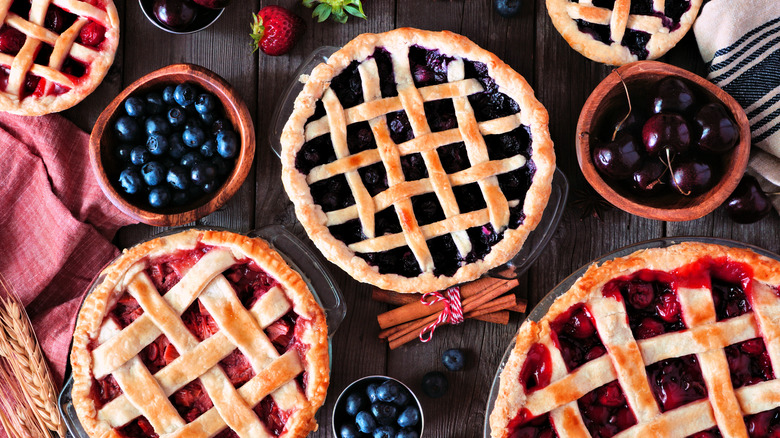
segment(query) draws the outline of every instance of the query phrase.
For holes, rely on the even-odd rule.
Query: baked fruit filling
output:
[[[535,165],[532,159],[532,141],[530,127],[521,125],[509,132],[484,137],[490,160],[499,160],[522,156],[527,162],[515,170],[497,175],[498,185],[509,203],[510,213],[508,228],[515,229],[524,223],[523,204],[535,172]],[[504,230],[495,230],[489,221],[465,230],[471,242],[471,249],[462,255],[450,233],[430,238],[426,242],[434,261],[433,273],[437,276],[451,276],[463,265],[484,259],[503,237]],[[464,60],[465,79],[476,79],[483,90],[467,96],[478,123],[493,120],[519,113],[519,104],[500,91],[483,63]],[[439,51],[413,45],[409,50],[410,69],[415,86],[420,88],[448,83],[449,64],[455,60]],[[310,183],[310,191],[314,202],[326,213],[352,208],[356,205],[352,190],[344,173]],[[420,276],[422,268],[409,246],[404,245],[392,249],[375,252],[355,252],[370,265],[376,266],[381,274],[396,274],[409,278]],[[305,175],[337,159],[330,135],[326,133],[305,142],[295,158],[295,168]],[[346,110],[364,102],[362,81],[358,67],[359,63],[354,61],[331,81],[330,87]],[[452,98],[424,102],[423,106],[428,125],[433,133],[459,129]],[[445,220],[445,213],[436,194],[431,192],[411,197],[411,203],[417,223],[421,227]],[[439,146],[436,151],[445,173],[452,175],[472,167],[465,143],[459,142]],[[479,184],[475,182],[452,186],[452,190],[460,214],[485,209],[487,205]],[[376,62],[382,98],[398,96],[391,57],[385,49],[378,47],[370,58]],[[347,125],[347,146],[351,155],[377,149],[376,139],[367,121]],[[358,174],[369,195],[374,197],[390,189],[386,169],[381,161],[358,168]],[[407,114],[402,110],[385,115],[391,141],[399,145],[414,139],[415,135]],[[400,220],[401,213],[391,205],[374,214],[375,237],[403,232]],[[334,237],[347,245],[367,240],[359,217],[327,227]],[[422,153],[403,154],[400,159],[404,180],[408,182],[430,178]],[[327,113],[319,100],[314,113],[307,123],[321,120]]]
[[[196,248],[189,250],[180,250],[172,254],[148,260],[145,271],[162,296],[169,292],[201,258],[215,247],[199,244]],[[253,261],[245,259],[237,262],[222,273],[246,309],[251,309],[264,294],[280,284]],[[264,332],[280,355],[294,349],[302,359],[309,347],[299,339],[308,322],[292,311],[288,313],[265,328]],[[212,408],[213,404],[200,380],[196,379],[174,392],[168,399],[185,422],[190,423]],[[197,299],[180,317],[191,333],[201,342],[218,333],[221,328]],[[179,351],[162,335],[144,348],[139,357],[151,374],[155,374],[179,357]],[[237,348],[220,361],[219,365],[235,388],[239,388],[255,376],[256,372],[242,352]],[[253,408],[272,436],[279,436],[284,432],[286,422],[293,412],[280,409],[269,394]],[[123,329],[143,314],[143,310],[135,299],[128,293],[124,293],[110,312],[109,317]],[[93,396],[98,410],[123,392],[111,374],[99,380],[93,380]],[[141,416],[118,429],[119,435],[130,438],[158,436],[147,419]],[[295,380],[304,394],[307,386],[306,372],[302,372]],[[221,438],[238,437],[236,433],[228,427],[217,435]]]

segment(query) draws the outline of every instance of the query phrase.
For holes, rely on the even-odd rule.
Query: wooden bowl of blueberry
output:
[[[143,223],[159,226],[173,226],[191,222],[211,213],[223,206],[243,183],[251,167],[255,152],[255,132],[250,114],[244,102],[224,79],[203,67],[178,63],[153,72],[137,80],[116,97],[100,115],[90,137],[90,161],[102,190],[120,210]]]
[[[737,102],[724,91],[698,75],[664,63],[653,61],[641,61],[622,66],[614,71],[597,86],[584,105],[578,121],[576,147],[579,164],[584,176],[597,192],[616,207],[638,216],[665,221],[687,221],[705,216],[724,202],[737,186],[746,169],[750,150],[750,133],[747,117]]]

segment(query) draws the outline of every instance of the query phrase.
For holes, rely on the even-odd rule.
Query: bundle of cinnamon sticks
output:
[[[423,303],[421,294],[405,294],[379,289],[373,289],[372,298],[377,301],[401,306],[377,316],[377,320],[382,330],[379,335],[379,339],[387,339],[392,350],[418,338],[423,329],[438,319],[446,304],[442,301],[431,305]],[[490,277],[483,278],[460,285],[460,293],[464,319],[473,319],[506,325],[509,321],[510,312],[526,312],[526,300],[517,297],[513,291],[519,284],[517,279],[508,280]],[[426,301],[431,302],[435,298],[429,297]]]

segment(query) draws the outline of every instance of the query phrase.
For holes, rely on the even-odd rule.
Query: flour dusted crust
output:
[[[382,288],[407,293],[435,291],[477,278],[490,269],[509,261],[519,250],[529,234],[540,221],[550,195],[555,162],[553,147],[548,128],[548,114],[525,79],[491,53],[479,47],[465,37],[445,31],[433,32],[409,28],[401,28],[386,33],[360,35],[331,56],[329,60],[314,69],[295,101],[294,108],[281,136],[282,152],[282,177],[286,192],[295,205],[296,214],[310,237],[323,254],[357,280]],[[536,167],[531,186],[527,192],[523,206],[525,221],[516,229],[505,229],[503,240],[496,244],[484,259],[462,266],[451,276],[436,276],[430,271],[412,278],[394,274],[380,274],[378,268],[370,265],[328,231],[326,214],[314,203],[307,181],[307,177],[295,168],[295,158],[306,140],[304,128],[309,117],[314,114],[316,103],[329,88],[330,81],[354,61],[362,62],[371,56],[377,47],[383,47],[392,55],[395,50],[405,52],[412,44],[431,49],[437,49],[444,55],[487,64],[490,77],[494,79],[500,91],[515,100],[520,108],[519,116],[522,124],[530,127],[532,142],[532,159]],[[425,118],[424,114],[408,114],[410,118]],[[474,223],[469,226],[482,225]]]
[[[242,312],[243,306],[237,301],[216,304],[210,312],[220,325],[220,331],[202,342],[193,351],[187,351],[156,374],[158,376],[169,368],[173,369],[166,377],[171,381],[192,379],[178,376],[194,372],[193,378],[200,378],[206,387],[204,376],[209,373],[222,373],[220,367],[210,368],[221,359],[215,352],[220,334],[228,331],[221,343],[228,343],[230,352],[236,347],[228,342],[237,339],[249,361],[264,360],[267,366],[255,371],[257,375],[243,386],[235,403],[218,405],[185,426],[176,428],[177,419],[169,415],[176,410],[168,403],[157,403],[153,412],[160,424],[170,425],[170,433],[159,434],[166,437],[212,436],[221,430],[209,430],[217,422],[229,416],[246,433],[264,436],[253,422],[245,421],[254,405],[247,401],[253,397],[261,399],[272,390],[275,400],[279,391],[289,391],[283,397],[288,397],[293,389],[299,393],[284,399],[292,413],[280,438],[303,437],[318,427],[313,416],[324,401],[329,381],[329,359],[327,329],[324,313],[311,294],[301,276],[290,268],[279,255],[260,239],[222,231],[208,231],[195,229],[150,240],[127,250],[101,273],[98,286],[85,300],[78,316],[71,355],[74,382],[72,397],[80,422],[90,437],[118,437],[110,422],[130,421],[140,413],[152,414],[128,400],[116,403],[125,393],[98,410],[92,394],[94,379],[121,372],[112,363],[123,370],[130,369],[131,387],[150,386],[161,392],[164,386],[147,373],[135,373],[132,368],[139,363],[146,369],[137,357],[124,361],[129,349],[139,349],[145,345],[134,346],[135,337],[108,332],[107,325],[117,325],[106,316],[121,296],[145,268],[147,260],[203,245],[215,246],[201,260],[214,255],[205,265],[219,265],[199,281],[209,286],[209,290],[196,292],[201,300],[222,277],[219,273],[237,261],[250,259],[281,284],[264,294],[252,308],[256,313]],[[258,333],[251,326],[267,324],[281,314],[291,310],[299,315],[298,324],[307,324],[299,339],[308,349],[301,359],[293,348],[280,357],[265,354],[252,358]],[[164,318],[165,313],[176,309],[158,304],[165,301],[159,295],[150,301],[157,304],[124,330],[131,327],[148,313],[157,313],[171,327],[180,324],[179,330],[188,331],[176,318]],[[229,381],[216,379],[214,384],[222,397],[233,388]],[[301,393],[292,378],[305,371],[306,393]],[[202,375],[186,361],[191,359],[210,369]],[[195,264],[176,286],[190,280],[190,274],[205,267]],[[219,315],[236,322],[231,327],[222,327]],[[117,340],[108,351],[98,353],[101,345],[107,345]],[[137,400],[149,395],[147,391],[138,390]],[[154,426],[156,421],[146,416]]]
[[[555,27],[571,47],[591,60],[612,65],[621,65],[640,60],[637,56],[631,53],[627,47],[620,45],[626,28],[638,30],[651,34],[646,47],[648,53],[647,60],[659,58],[676,45],[690,29],[698,14],[703,0],[690,0],[690,9],[681,16],[678,28],[672,31],[662,25],[661,17],[646,15],[633,15],[629,13],[632,0],[616,0],[613,10],[595,7],[591,1],[576,2],[569,0],[546,0],[547,10]],[[610,26],[613,43],[609,45],[595,39],[590,35],[579,30],[575,19],[580,19],[586,22]],[[678,0],[652,0],[654,10],[659,10],[665,3]]]
[[[665,248],[647,249],[591,267],[567,292],[557,298],[539,322],[525,321],[517,333],[513,350],[501,374],[498,398],[490,416],[491,438],[505,438],[509,436],[508,424],[523,407],[534,416],[550,412],[557,428],[562,427],[572,436],[589,436],[583,425],[575,400],[594,389],[618,378],[639,423],[619,433],[616,437],[636,437],[649,436],[684,437],[717,425],[725,436],[746,436],[742,416],[765,411],[780,406],[780,379],[775,379],[733,390],[728,365],[706,358],[710,353],[721,354],[724,346],[762,336],[776,375],[780,375],[780,304],[780,262],[759,255],[749,250],[716,245],[688,242]],[[691,328],[638,341],[611,314],[625,315],[625,309],[614,304],[618,301],[603,296],[602,289],[609,281],[646,269],[668,272],[697,261],[705,257],[722,258],[747,264],[753,269],[753,311],[735,318],[718,322],[706,322],[707,313],[712,314],[712,299],[698,300],[695,293],[680,294],[682,310],[687,314],[686,321],[694,324]],[[699,355],[703,373],[709,375],[708,398],[663,413],[659,411],[647,382],[644,366],[665,359],[690,355]],[[551,322],[578,303],[587,303],[608,353],[581,366],[569,374],[565,366],[555,366],[556,357],[561,357],[551,338]],[[519,376],[529,350],[536,343],[544,344],[554,357],[551,384],[527,395],[519,381]]]
[[[113,62],[118,45],[120,27],[118,14],[113,0],[55,0],[51,1],[33,1],[29,21],[9,11],[12,1],[5,2],[4,10],[0,10],[0,21],[26,34],[26,41],[24,46],[16,56],[0,52],[0,66],[10,69],[8,88],[0,93],[0,111],[21,115],[34,116],[63,111],[77,104],[94,91],[104,78]],[[55,5],[77,16],[76,22],[59,35],[43,27],[46,11],[50,4]],[[104,41],[96,48],[85,46],[77,42],[80,31],[90,20],[101,24],[106,30]],[[24,88],[24,77],[28,72],[38,76],[47,81],[47,92],[41,96],[27,96],[20,100],[20,87]],[[69,55],[86,65],[87,73],[76,81],[61,72],[62,64]],[[34,62],[39,49],[42,44],[48,44],[54,48],[48,65],[39,65]],[[57,95],[48,92],[56,84],[70,88],[67,92]],[[102,7],[93,6],[98,2]],[[12,78],[20,78],[21,83]]]

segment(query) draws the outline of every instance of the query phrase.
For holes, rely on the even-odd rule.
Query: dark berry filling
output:
[[[364,240],[366,237],[363,233],[360,220],[356,218],[348,221],[342,224],[330,226],[328,228],[331,234],[337,239],[348,245]],[[377,236],[382,235],[377,232],[376,233]],[[375,229],[377,228],[375,218]]]
[[[451,99],[440,100],[427,102],[424,103],[424,109],[429,126],[432,132],[438,132],[453,129],[457,127],[457,119],[452,101]]]
[[[169,400],[183,419],[188,423],[194,421],[204,413],[213,407],[213,403],[207,393],[205,389],[199,380],[193,380],[170,396]]]
[[[613,42],[611,38],[611,31],[609,26],[588,22],[577,18],[575,21],[580,32],[590,35],[594,39],[605,44],[609,45]]]
[[[426,194],[415,196],[411,198],[412,207],[419,226],[426,225],[435,222],[443,220],[445,216],[437,197],[435,193],[426,193]]]
[[[363,103],[362,81],[358,69],[359,62],[353,61],[345,70],[331,80],[330,88],[333,90],[344,109],[350,108]]]
[[[440,146],[437,150],[444,171],[451,174],[471,167],[466,148],[465,143],[461,142]]]
[[[421,153],[415,153],[407,155],[401,157],[401,166],[406,181],[413,181],[429,177],[428,176],[428,171]]]
[[[375,214],[375,235],[379,236],[387,234],[393,234],[402,232],[402,228],[399,221],[395,208],[391,206]]]
[[[712,279],[712,291],[716,312],[717,320],[719,321],[740,316],[752,310],[751,305],[746,296],[742,284],[725,281],[714,277]]]
[[[459,206],[460,213],[466,213],[486,208],[486,203],[482,194],[479,184],[475,182],[474,183],[453,187],[453,193]]]
[[[403,246],[386,251],[370,253],[357,253],[358,256],[362,258],[371,265],[377,266],[381,274],[396,274],[408,277],[416,277],[422,272],[416,258],[408,246]]]
[[[672,21],[672,25],[665,24],[665,26],[670,28],[671,30],[675,30],[679,27],[682,15],[690,9],[691,5],[689,0],[679,0],[675,1],[667,1],[665,5],[665,15]]]
[[[47,9],[46,15],[44,21],[44,27],[51,30],[56,33],[60,34],[74,23],[77,18],[77,16],[62,9],[55,5],[50,4]]]
[[[390,136],[394,143],[401,144],[414,138],[414,133],[405,111],[401,110],[393,113],[386,114],[387,121],[390,131]]]
[[[585,395],[578,400],[578,405],[586,427],[593,438],[609,438],[637,423],[635,416],[627,403],[624,392],[617,381],[613,381],[594,390]]]
[[[530,413],[523,408],[514,419],[509,422],[508,427],[510,438],[558,438],[554,426],[548,413],[535,417],[530,417]]]
[[[306,123],[308,124],[309,123],[320,119],[325,116],[326,116],[327,112],[326,111],[323,103],[321,100],[317,100],[315,104],[315,110],[312,116],[310,116]]]
[[[731,375],[732,385],[735,389],[745,386],[754,384],[774,379],[774,374],[769,356],[762,338],[757,338],[729,346],[725,349]]]
[[[426,241],[434,262],[434,275],[452,276],[459,268],[462,259],[451,235],[447,234]]]
[[[710,429],[704,431],[698,432],[685,438],[720,438],[723,436],[717,426]]]
[[[513,157],[517,155],[523,155],[529,160],[532,152],[530,127],[525,126],[520,126],[514,130],[506,133],[495,135],[489,135],[484,137],[488,150],[489,156],[491,160],[498,160]]]
[[[69,56],[64,61],[62,69],[62,73],[69,75],[77,79],[80,79],[86,76],[88,71],[88,66],[85,64]]]
[[[594,6],[602,8],[610,9],[610,10],[614,9],[614,6],[615,0],[594,0],[593,3]]]
[[[394,72],[392,65],[392,59],[389,53],[383,48],[377,48],[374,53],[373,57],[377,65],[377,68],[379,75],[380,86],[382,97],[393,97],[398,95]]]
[[[641,60],[647,59],[649,52],[647,49],[647,45],[650,39],[651,35],[645,32],[631,29],[626,29],[621,44],[628,48],[631,53]]]
[[[551,359],[549,351],[545,345],[538,343],[531,346],[520,372],[519,377],[520,382],[525,392],[528,393],[544,388],[550,384],[552,369]]]
[[[295,166],[297,170],[306,175],[308,175],[313,168],[336,160],[336,156],[333,147],[330,134],[325,134],[306,142],[296,156]]]
[[[602,356],[606,353],[606,349],[597,332],[593,318],[585,304],[580,304],[574,306],[556,318],[551,324],[553,334],[552,338],[556,346],[560,351],[568,370],[572,371],[585,363]]]
[[[673,275],[659,271],[643,270],[628,277],[620,278],[611,281],[605,285],[603,291],[604,295],[621,300],[625,303],[628,316],[629,325],[635,338],[639,340],[654,337],[666,333],[679,331],[686,328],[682,318],[679,301],[676,292],[672,286],[674,279]]]
[[[533,176],[535,172],[535,166],[533,161],[528,161],[525,166],[510,172],[498,175],[497,177],[499,185],[507,200],[519,200],[522,207],[526,194],[532,183]]]
[[[469,264],[484,259],[491,250],[493,246],[503,239],[503,233],[496,233],[491,224],[488,223],[482,226],[473,227],[468,229],[467,232],[472,244],[472,249],[467,256],[466,260]]]
[[[365,187],[372,197],[383,191],[388,189],[388,184],[386,171],[384,166],[381,162],[358,169],[358,172]]]
[[[683,357],[664,360],[646,367],[647,374],[651,388],[662,412],[665,412],[706,397],[707,391],[696,355],[689,355]]]
[[[22,17],[22,18],[29,19],[29,13],[31,5],[31,1],[21,0],[15,0],[11,6],[10,11]]]
[[[654,15],[653,0],[632,0],[630,7],[630,15]]]
[[[508,225],[510,229],[516,229],[523,224],[525,217],[526,217],[523,211],[523,201],[521,200],[519,204],[514,207],[510,207],[510,220]]]
[[[750,438],[775,438],[780,436],[780,407],[771,410],[745,417],[745,423],[747,427]]]
[[[313,183],[310,186],[311,194],[315,203],[321,206],[324,212],[339,210],[355,204],[354,197],[344,174],[340,174],[324,180]]]
[[[409,50],[409,57],[411,73],[415,84],[418,88],[425,86],[439,84],[448,82],[447,77],[447,66],[453,59],[442,54],[437,50],[430,50],[417,46],[412,46]]]
[[[362,151],[372,149],[376,149],[377,147],[371,128],[368,122],[358,122],[347,126],[347,143],[350,154],[356,154]]]

